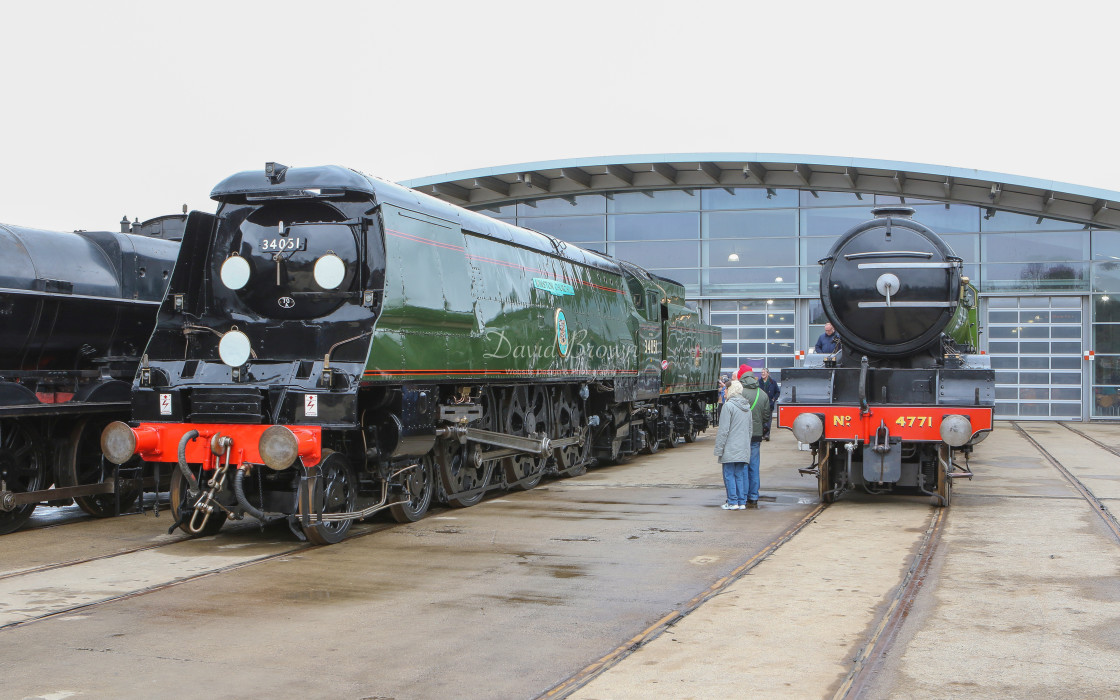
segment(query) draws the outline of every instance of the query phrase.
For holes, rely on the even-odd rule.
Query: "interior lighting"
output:
[[[728,257],[728,261],[731,262],[739,262],[739,258],[738,254],[733,252]]]
[[[772,304],[775,302],[771,299],[769,299],[768,301],[767,299],[767,304]]]
[[[776,277],[775,280],[776,283],[780,283],[784,281],[782,277],[778,276],[780,277]]]
[[[1105,295],[1104,294],[1101,298],[1101,300],[1105,302],[1109,301],[1109,296]]]

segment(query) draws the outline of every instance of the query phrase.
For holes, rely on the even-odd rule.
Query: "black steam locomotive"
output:
[[[994,374],[987,357],[978,353],[977,290],[962,274],[962,261],[933,230],[913,220],[914,209],[897,207],[875,209],[876,218],[845,232],[822,261],[820,293],[824,311],[841,339],[840,350],[830,355],[807,355],[804,367],[783,370],[779,408],[779,426],[791,429],[799,441],[812,446],[815,465],[801,472],[817,475],[821,500],[829,503],[848,489],[861,488],[870,493],[918,493],[930,495],[936,505],[949,506],[953,479],[972,475],[954,461],[954,452],[966,456],[991,431],[994,405]]]
[[[436,498],[458,507],[474,505],[491,489],[532,489],[545,474],[577,475],[597,458],[610,459],[693,440],[708,424],[704,406],[715,398],[721,334],[685,304],[683,286],[644,270],[460,208],[383,180],[335,166],[296,169],[270,163],[263,171],[239,173],[219,184],[210,195],[220,203],[216,216],[193,211],[188,220],[180,256],[133,390],[133,422],[108,425],[101,440],[106,456],[118,464],[138,453],[145,461],[169,463],[172,469],[171,506],[179,527],[192,536],[216,532],[228,518],[287,521],[295,533],[319,544],[338,542],[354,521],[387,508],[399,522],[421,519]]]
[[[0,225],[0,315],[4,330],[0,348],[0,535],[12,532],[24,524],[38,504],[67,505],[74,499],[83,510],[96,516],[110,515],[129,505],[140,495],[135,483],[118,493],[115,469],[103,460],[99,446],[100,431],[110,422],[129,414],[131,383],[174,264],[185,216],[172,215],[131,225],[124,219],[121,233],[81,231],[67,233]]]

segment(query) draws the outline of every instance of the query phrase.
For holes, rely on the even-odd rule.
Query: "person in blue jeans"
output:
[[[752,432],[750,440],[749,460],[746,472],[747,486],[746,508],[758,508],[760,482],[760,448],[763,437],[765,424],[770,421],[772,409],[767,395],[760,387],[758,381],[752,374],[753,370],[750,366],[743,364],[735,376],[742,387],[742,398],[749,403],[752,422]]]
[[[722,464],[724,480],[727,496],[726,502],[721,506],[724,510],[742,510],[746,509],[748,487],[746,473],[751,456],[752,447],[751,440],[754,421],[749,403],[743,397],[743,385],[737,381],[732,381],[728,387],[724,404],[720,414],[714,452],[717,459]]]

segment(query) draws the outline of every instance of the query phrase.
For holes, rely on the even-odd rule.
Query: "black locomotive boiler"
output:
[[[841,349],[832,355],[807,355],[804,367],[783,370],[779,406],[779,426],[791,429],[800,442],[812,445],[814,466],[801,472],[817,475],[821,501],[830,502],[849,489],[858,488],[874,494],[917,493],[930,495],[936,505],[949,506],[953,479],[972,474],[954,461],[954,455],[967,456],[992,428],[994,404],[994,374],[987,356],[978,353],[977,290],[962,274],[962,261],[935,232],[913,219],[914,209],[896,207],[873,210],[876,218],[853,228],[840,237],[822,263],[820,297],[826,315],[840,337]]]
[[[121,232],[56,232],[0,224],[0,418],[0,534],[12,532],[24,524],[38,504],[67,505],[74,499],[83,510],[97,516],[111,515],[138,497],[136,486],[117,494],[114,468],[102,459],[98,438],[105,425],[129,414],[131,384],[174,264],[185,217],[173,215],[130,226],[125,218]]]
[[[400,522],[422,518],[436,498],[458,508],[473,505],[492,489],[532,489],[545,474],[578,475],[595,461],[692,441],[708,424],[704,406],[715,399],[721,333],[685,304],[682,285],[543,234],[501,222],[385,181],[336,166],[294,168],[271,163],[262,171],[239,173],[220,183],[210,195],[220,203],[216,215],[191,213],[178,262],[133,390],[133,421],[108,425],[101,440],[106,455],[118,464],[138,453],[145,461],[170,463],[172,507],[178,526],[191,536],[216,532],[229,517],[288,522],[294,532],[318,544],[338,542],[354,521],[386,509]]]

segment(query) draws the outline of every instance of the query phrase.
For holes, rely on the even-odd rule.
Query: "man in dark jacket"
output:
[[[765,441],[769,441],[773,414],[775,408],[780,394],[780,389],[778,383],[771,378],[767,368],[761,369],[761,377],[759,381],[759,387],[768,397],[771,409],[771,417],[766,420],[763,427],[762,438]]]
[[[826,323],[824,327],[824,332],[819,337],[813,350],[819,354],[835,354],[840,348],[840,340],[831,323]]]
[[[736,375],[743,387],[742,397],[749,402],[753,420],[751,439],[751,458],[747,468],[747,508],[758,508],[759,489],[760,445],[762,438],[763,426],[771,419],[771,408],[768,396],[759,387],[757,379],[753,375],[751,366],[743,364]]]

